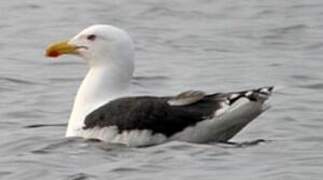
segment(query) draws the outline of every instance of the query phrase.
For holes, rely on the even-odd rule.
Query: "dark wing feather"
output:
[[[246,98],[252,101],[263,101],[268,98],[272,91],[272,87],[266,87],[247,91],[228,93],[218,93],[210,95],[206,95],[200,91],[188,91],[180,94],[174,97],[153,97],[149,96],[133,97],[120,98],[112,101],[102,106],[88,115],[85,120],[85,124],[84,129],[99,127],[117,126],[120,132],[130,130],[150,130],[154,133],[161,133],[169,137],[189,126],[192,126],[199,122],[213,117],[216,111],[231,105],[240,98]]]
[[[128,97],[114,100],[103,106],[91,113],[86,117],[84,129],[98,127],[117,126],[120,132],[127,130],[132,130],[136,129],[141,130],[150,130],[154,133],[162,133],[168,137],[180,131],[189,126],[195,125],[198,122],[213,114],[214,110],[218,108],[218,104],[210,100],[206,99],[200,100],[200,101],[190,105],[180,106],[172,106],[168,104],[168,98],[150,97]]]

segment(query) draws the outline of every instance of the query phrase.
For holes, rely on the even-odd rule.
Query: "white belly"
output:
[[[133,147],[138,146],[145,146],[149,145],[160,144],[166,141],[167,140],[166,136],[163,135],[159,133],[155,134],[154,134],[149,130],[137,130],[123,131],[121,134],[118,130],[116,126],[112,126],[108,127],[101,128],[97,127],[91,129],[81,130],[79,136],[80,136],[87,139],[98,139],[105,142],[112,143],[125,144],[125,145]]]

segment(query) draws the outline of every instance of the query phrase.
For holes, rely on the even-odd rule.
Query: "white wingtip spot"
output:
[[[229,98],[230,99],[234,99],[238,97],[240,95],[238,94],[231,94]]]
[[[259,91],[262,93],[266,94],[270,94],[270,92],[268,88],[263,88]]]
[[[245,94],[246,97],[250,96],[253,92],[251,91],[247,91]]]
[[[220,108],[214,112],[215,117],[216,116],[219,116],[223,114],[229,109],[230,105],[229,105],[224,101],[219,104],[220,106]]]

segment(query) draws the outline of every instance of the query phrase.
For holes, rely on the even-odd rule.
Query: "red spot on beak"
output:
[[[51,51],[47,52],[46,56],[49,57],[57,57],[61,54],[59,52],[55,51]]]

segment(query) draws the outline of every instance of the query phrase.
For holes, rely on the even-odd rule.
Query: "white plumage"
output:
[[[178,140],[201,143],[212,141],[226,141],[232,137],[257,116],[267,109],[263,102],[271,95],[272,87],[267,87],[240,92],[228,93],[220,93],[208,95],[201,91],[188,91],[173,97],[164,97],[160,98],[150,97],[119,99],[120,98],[129,95],[129,87],[134,69],[134,50],[132,39],[125,31],[109,25],[94,25],[85,29],[70,40],[51,45],[47,50],[47,56],[56,57],[62,54],[75,54],[80,56],[86,61],[90,68],[81,84],[76,96],[66,132],[66,137],[77,136],[86,138],[97,139],[113,143],[120,143],[132,146],[142,146],[162,143],[172,140]],[[176,116],[180,118],[187,117],[187,122],[183,119],[172,119]],[[156,113],[159,107],[162,115],[149,113]],[[120,107],[113,112],[114,106]],[[147,119],[140,119],[140,117],[147,117]],[[169,127],[161,127],[164,125]]]

